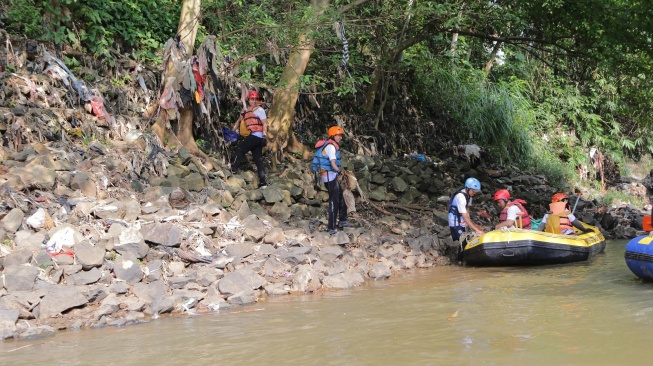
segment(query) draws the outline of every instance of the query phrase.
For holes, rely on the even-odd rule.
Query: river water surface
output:
[[[251,305],[207,315],[163,318],[144,325],[60,332],[54,337],[33,340],[0,340],[0,364],[7,365],[265,365],[613,365],[628,363],[653,364],[653,341],[647,337],[653,335],[653,284],[643,282],[630,272],[624,261],[625,241],[609,241],[605,252],[587,262],[554,266],[510,268],[475,268],[451,266],[415,271],[391,280],[374,282],[351,290],[296,297],[288,296],[273,298]]]

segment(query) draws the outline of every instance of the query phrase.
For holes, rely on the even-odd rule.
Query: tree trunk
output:
[[[201,0],[183,0],[181,14],[177,34],[181,36],[180,40],[184,47],[189,58],[193,53],[196,36],[199,24],[199,19]],[[176,137],[177,143],[183,146],[192,154],[204,156],[205,154],[198,148],[193,135],[193,111],[191,106],[186,106],[180,109],[180,117],[178,123],[179,129]],[[160,113],[156,121],[152,127],[153,131],[157,134],[162,142],[169,141],[165,138],[167,133],[173,135],[167,128],[167,113]],[[165,67],[164,80],[168,77],[169,71],[174,65],[168,63]]]
[[[493,66],[494,62],[494,61],[502,43],[503,42],[497,41],[496,41],[492,51],[490,57],[486,63],[486,64],[483,70],[484,71],[486,75],[489,75]]]
[[[387,77],[384,78],[384,73],[386,74],[393,71],[404,50],[414,43],[414,41],[405,42],[405,35],[412,17],[411,12],[414,4],[414,0],[409,0],[407,5],[406,16],[402,29],[397,38],[397,47],[393,50],[388,50],[385,46],[382,55],[389,55],[388,59],[392,62],[385,63],[384,57],[380,58],[380,62],[376,66],[369,86],[366,92],[366,101],[364,106],[364,110],[369,113],[373,112],[373,107],[378,94],[379,85],[382,80],[385,82],[383,92],[383,99],[375,121],[375,130],[378,130],[379,123],[382,115],[386,99],[387,85],[389,81]],[[383,69],[387,66],[387,69]]]
[[[314,42],[311,36],[313,29],[307,29],[299,38],[297,48],[291,53],[289,60],[281,77],[280,84],[284,86],[275,91],[274,98],[269,112],[268,123],[268,148],[273,153],[272,170],[276,171],[276,165],[284,149],[301,153],[304,158],[308,158],[312,151],[299,142],[294,135],[292,128],[295,107],[299,91],[297,86],[306,69],[314,47]],[[312,0],[311,4],[316,18],[322,15],[329,5],[330,0]]]
[[[366,92],[364,109],[368,114],[373,112],[374,103],[376,99],[377,91],[383,75],[382,66],[379,62],[375,68],[371,79],[370,84]]]

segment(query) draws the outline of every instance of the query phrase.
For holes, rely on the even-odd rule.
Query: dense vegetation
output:
[[[589,147],[597,147],[618,167],[625,156],[636,158],[652,152],[653,85],[650,80],[653,63],[653,8],[639,0],[506,0],[479,2],[461,0],[441,1],[400,0],[316,0],[300,2],[269,0],[204,0],[202,6],[197,45],[208,35],[215,35],[222,54],[227,56],[235,78],[273,91],[284,86],[283,73],[291,53],[307,44],[299,41],[308,34],[315,47],[297,86],[304,105],[321,106],[321,116],[347,115],[360,117],[353,131],[387,133],[411,126],[396,126],[407,122],[434,127],[428,131],[446,132],[454,143],[474,142],[489,147],[496,157],[545,173],[559,182],[569,178],[579,164],[586,164]],[[5,30],[9,33],[92,53],[99,59],[112,60],[112,55],[128,53],[141,62],[160,62],[162,44],[176,33],[182,1],[168,0],[136,0],[114,1],[90,0],[11,0],[1,8]],[[416,153],[398,141],[392,150]],[[348,45],[348,58],[343,57],[344,38]],[[315,12],[318,6],[326,6],[326,12]]]

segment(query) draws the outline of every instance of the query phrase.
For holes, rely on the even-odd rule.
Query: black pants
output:
[[[328,219],[328,230],[334,230],[336,227],[336,215],[338,215],[338,219],[342,222],[347,220],[347,209],[342,192],[342,190],[337,178],[325,183],[328,191],[329,196]]]
[[[250,135],[239,143],[235,150],[235,156],[231,166],[232,172],[237,173],[239,166],[243,160],[247,152],[251,151],[254,162],[257,168],[257,171],[260,183],[265,183],[265,171],[262,150],[266,140],[253,135]]]
[[[466,238],[461,242],[460,243],[460,239],[463,233],[467,231],[466,227],[460,226],[455,226],[451,227],[450,225],[450,230],[453,241],[459,241],[460,245],[458,246],[458,250],[456,258],[457,261],[462,261],[463,259],[463,251],[467,244],[467,242]]]

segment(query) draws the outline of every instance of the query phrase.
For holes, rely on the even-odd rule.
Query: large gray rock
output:
[[[403,192],[407,190],[408,186],[404,180],[399,177],[396,177],[392,179],[391,184],[393,190],[397,192]]]
[[[244,258],[249,256],[249,255],[253,254],[254,250],[254,243],[238,243],[229,245],[224,249],[228,256],[235,257]]]
[[[288,204],[282,201],[280,201],[275,203],[269,212],[274,215],[278,218],[283,221],[288,221],[292,213],[291,209],[288,205]]]
[[[4,282],[4,286],[9,292],[18,291],[30,291],[33,289],[35,281],[40,271],[36,267],[19,265],[13,265],[11,266],[6,266],[3,272]]]
[[[13,183],[14,189],[19,190],[34,188],[38,189],[51,190],[54,186],[57,176],[56,172],[52,169],[37,165],[37,166],[18,168],[13,168],[9,170],[9,174],[18,178],[18,180]]]
[[[6,231],[12,233],[16,232],[22,224],[24,217],[24,212],[18,208],[13,208],[0,222],[2,224],[2,228]]]
[[[371,270],[368,273],[369,277],[375,279],[384,279],[390,277],[392,273],[391,270],[390,265],[386,262],[378,262],[373,265]]]
[[[360,285],[364,282],[363,278],[359,273],[355,272],[346,272],[330,276],[325,277],[322,283],[325,288],[341,289],[345,289]]]
[[[70,188],[74,190],[79,190],[84,196],[91,197],[97,197],[97,185],[95,181],[93,181],[92,177],[89,173],[81,171],[75,174],[71,180]]]
[[[289,264],[284,263],[280,261],[276,258],[270,258],[265,261],[263,268],[264,274],[266,276],[273,277],[288,276],[292,274],[290,271],[291,267]]]
[[[343,231],[338,231],[338,232],[331,236],[331,241],[333,244],[340,245],[345,245],[350,244],[350,239],[348,235]]]
[[[94,317],[99,320],[102,316],[112,314],[120,309],[120,304],[121,306],[122,300],[116,294],[112,293],[105,298],[101,301],[100,305],[96,311],[95,310]]]
[[[16,323],[18,319],[19,313],[19,309],[0,309],[0,340],[6,339],[14,336],[16,329]]]
[[[39,326],[31,327],[20,333],[19,338],[26,339],[35,339],[52,336],[56,335],[56,331],[53,327],[46,325],[41,325]]]
[[[99,269],[94,267],[87,271],[81,271],[74,274],[68,277],[68,281],[76,285],[86,285],[94,283],[100,280],[102,275]]]
[[[144,240],[149,243],[171,247],[178,247],[181,243],[184,233],[175,225],[167,223],[156,223],[152,224],[146,225],[139,230]]]
[[[267,229],[261,220],[255,215],[250,215],[242,221],[243,229],[243,233],[246,239],[254,242],[258,242],[264,237],[267,232]]]
[[[74,252],[78,263],[82,265],[83,269],[87,270],[94,267],[98,267],[102,265],[104,261],[105,252],[106,252],[104,247],[97,245],[97,246],[92,244],[88,241],[84,241],[76,244]]]
[[[174,300],[170,298],[165,298],[161,299],[158,299],[152,302],[152,303],[150,307],[150,313],[153,314],[157,314],[170,313],[174,309],[175,303],[174,305]]]
[[[296,292],[314,292],[322,288],[322,285],[320,281],[321,275],[310,267],[305,265],[296,273],[292,280],[291,291]]]
[[[51,317],[55,317],[67,310],[76,307],[84,305],[88,302],[86,298],[76,287],[64,286],[66,287],[57,287],[53,289],[45,295],[38,306],[38,319],[45,319]]]
[[[263,189],[262,190],[263,195],[266,202],[271,204],[282,201],[284,199],[284,195],[281,189],[278,188],[274,186],[268,186],[267,188]]]
[[[161,281],[154,281],[156,282],[145,284],[147,283],[138,283],[133,286],[133,291],[136,296],[147,304],[155,302],[155,301],[164,299],[167,296],[165,284]]]
[[[281,243],[285,241],[286,239],[283,229],[279,227],[274,227],[268,231],[263,240],[264,243],[273,244]]]
[[[242,305],[257,302],[257,297],[253,290],[245,290],[230,296],[227,298],[227,302],[233,305]]]
[[[231,295],[239,293],[243,291],[249,291],[258,289],[265,285],[268,282],[262,277],[249,268],[243,268],[233,272],[227,273],[218,283],[218,288],[222,294]]]
[[[160,259],[156,259],[148,262],[145,269],[146,278],[148,282],[156,281],[162,278],[162,273],[163,263]]]
[[[34,232],[30,230],[21,230],[16,232],[14,242],[17,248],[23,248],[28,249],[32,251],[37,251],[42,248],[42,244],[46,241],[46,237],[45,232]]]
[[[143,272],[141,270],[138,258],[132,253],[127,252],[115,260],[114,268],[114,272],[117,279],[121,280],[133,285],[134,284],[140,282],[143,276]]]
[[[126,228],[123,228],[115,239],[113,249],[122,255],[129,253],[133,254],[136,258],[140,259],[145,257],[149,249],[142,236],[139,230],[136,226],[130,226]]]
[[[338,246],[332,246],[334,245],[320,248],[318,252],[319,256],[324,262],[329,263],[334,261],[342,256],[344,252],[342,248]]]
[[[17,249],[10,253],[5,256],[4,261],[4,266],[7,267],[15,265],[20,265],[30,263],[32,259],[33,255],[32,251],[27,249]]]

